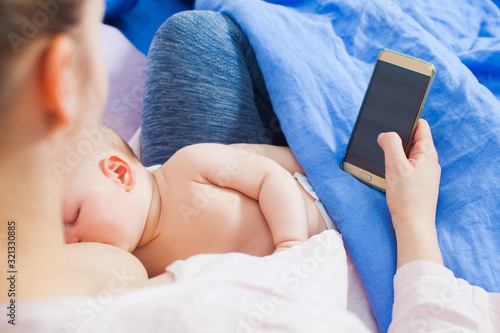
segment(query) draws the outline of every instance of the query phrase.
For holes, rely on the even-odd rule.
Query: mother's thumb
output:
[[[385,133],[381,133],[378,138],[377,142],[384,151],[386,169],[388,168],[394,170],[399,169],[404,166],[409,166],[409,163],[407,159],[402,145],[402,141],[398,134],[394,132],[389,132]]]

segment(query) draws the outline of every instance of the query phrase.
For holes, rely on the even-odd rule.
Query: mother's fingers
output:
[[[430,156],[435,154],[437,155],[434,145],[432,136],[429,124],[424,119],[420,119],[417,126],[414,137],[414,145],[409,157],[411,160],[415,155],[423,153]]]
[[[429,124],[428,123],[425,119],[420,119],[418,122],[416,130],[414,136],[413,140],[414,140],[416,144],[417,142],[423,139],[428,139],[432,141],[432,136]]]
[[[409,163],[404,152],[401,139],[397,133],[393,132],[386,133],[381,133],[378,138],[378,143],[384,152],[386,169],[393,170],[405,170],[409,165]]]

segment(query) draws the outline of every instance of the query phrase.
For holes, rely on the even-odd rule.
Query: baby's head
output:
[[[101,126],[99,140],[101,144],[89,155],[73,173],[72,178],[64,192],[63,205],[63,219],[65,227],[66,243],[85,242],[100,242],[116,246],[131,252],[136,248],[143,233],[149,209],[151,185],[147,180],[149,173],[142,165],[128,144],[113,131],[105,126]]]

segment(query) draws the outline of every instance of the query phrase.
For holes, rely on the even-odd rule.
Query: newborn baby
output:
[[[99,130],[101,144],[72,174],[70,183],[65,190],[63,209],[66,242],[100,242],[116,246],[133,253],[145,266],[150,277],[163,273],[168,265],[176,260],[185,259],[195,254],[208,253],[240,252],[258,256],[264,256],[295,245],[324,230],[333,224],[305,177],[298,173],[303,171],[294,158],[289,148],[265,145],[241,145],[199,144],[186,147],[174,154],[165,164],[150,172],[142,165],[126,142],[110,129],[103,126]]]

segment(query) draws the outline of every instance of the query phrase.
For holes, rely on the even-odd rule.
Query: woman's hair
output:
[[[10,84],[6,81],[12,78],[9,72],[13,65],[14,59],[22,53],[24,49],[28,48],[31,41],[43,36],[50,37],[60,33],[71,33],[80,20],[83,4],[86,0],[0,0],[0,111],[3,107],[6,87]]]

